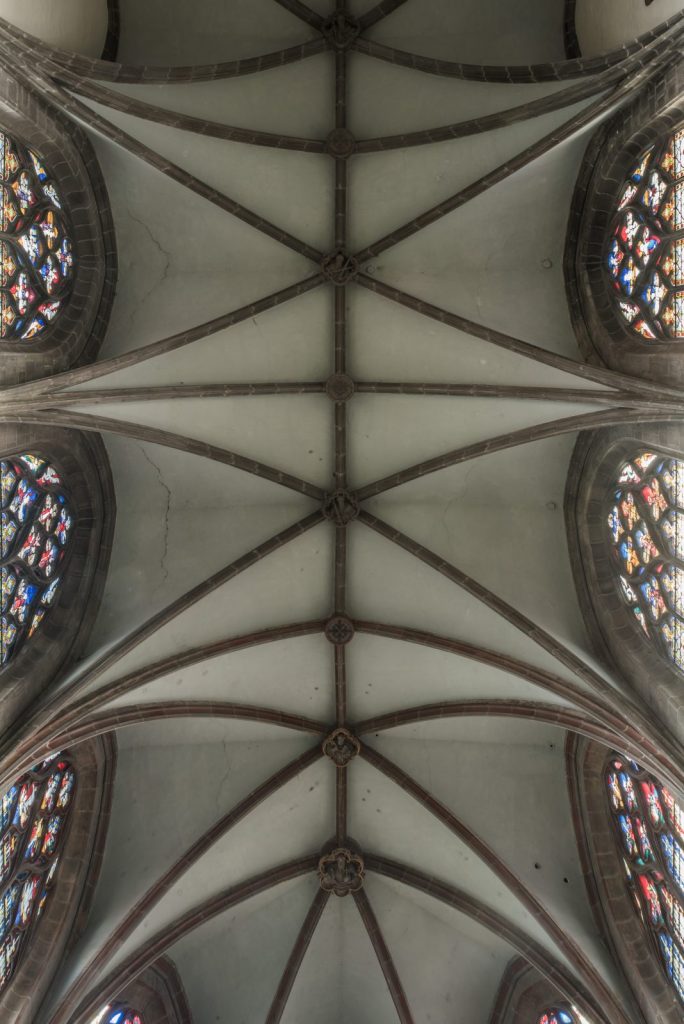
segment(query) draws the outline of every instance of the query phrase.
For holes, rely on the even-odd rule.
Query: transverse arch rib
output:
[[[61,691],[44,701],[36,704],[31,715],[27,715],[22,729],[10,740],[5,740],[0,751],[0,774],[8,786],[12,783],[17,755],[25,754],[36,731],[49,722],[56,707],[60,707],[66,696],[73,697],[156,632],[212,592],[288,542],[297,538],[324,520],[323,513],[318,511],[300,520],[229,564],[185,593],[145,621],[142,625],[127,635],[111,649],[102,654],[83,670]]]
[[[98,433],[111,433],[145,442],[164,446],[212,460],[248,473],[295,491],[315,501],[322,501],[326,493],[322,489],[293,475],[220,447],[182,435],[130,421],[74,412],[48,409],[49,410],[23,413],[0,414],[0,423],[4,420],[16,423],[35,423],[66,426]]]
[[[610,699],[612,688],[603,678],[563,644],[542,628],[498,596],[441,557],[395,528],[362,509],[359,515],[360,521],[388,540],[392,541],[459,586],[523,633],[574,673],[595,691]],[[621,693],[621,700],[625,707],[629,706],[635,724],[641,725],[647,735],[659,735],[664,764],[668,765],[664,770],[665,780],[679,792],[684,791],[684,772],[681,766],[684,761],[677,741],[666,736],[661,726],[648,709],[638,704],[635,698]]]
[[[274,225],[262,217],[164,157],[112,123],[52,81],[47,75],[40,73],[37,77],[29,78],[25,72],[22,60],[5,43],[0,43],[0,52],[4,55],[14,77],[23,84],[35,88],[37,84],[41,92],[50,102],[174,181],[257,230],[315,263],[319,263],[323,255],[318,250]]]
[[[159,85],[211,81],[244,76],[275,68],[305,59],[328,49],[328,42],[323,37],[312,39],[297,45],[251,58],[242,58],[203,65],[166,65],[156,66],[128,65],[91,58],[52,46],[48,47],[41,40],[4,19],[0,18],[0,37],[13,46],[19,42],[32,59],[29,66],[41,67],[51,60],[84,78],[122,83]]]
[[[106,360],[66,371],[53,377],[43,378],[6,389],[1,396],[12,404],[22,399],[39,399],[54,393],[63,393],[66,388],[73,387],[124,370],[169,353],[225,330],[301,296],[322,285],[326,278],[320,273],[306,278],[246,305],[165,338]],[[50,404],[47,398],[43,403],[44,408]]]
[[[640,67],[607,95],[603,96],[512,158],[481,177],[442,202],[395,229],[387,235],[355,254],[355,258],[361,264],[379,255],[449,214],[552,150],[621,102],[678,58],[676,43],[669,39],[662,44],[662,50],[646,68]]]
[[[577,377],[615,388],[621,387],[637,395],[651,396],[659,401],[664,397],[680,403],[684,400],[684,392],[674,388],[667,388],[644,379],[633,377],[605,368],[582,363],[499,331],[437,306],[384,282],[361,273],[356,276],[356,283],[379,295],[422,315],[524,357]]]
[[[367,55],[398,65],[431,74],[481,82],[490,81],[495,82],[528,83],[564,80],[597,73],[618,63],[628,57],[638,53],[656,39],[681,22],[684,14],[679,12],[628,44],[600,56],[529,65],[476,65],[443,60],[411,53],[362,38],[356,40],[353,45],[355,49]]]
[[[638,753],[638,758],[646,765],[655,765],[654,774],[660,774],[661,756],[659,744],[653,742],[642,729],[635,726],[622,712],[622,708],[613,706],[608,700],[588,693],[574,683],[508,655],[452,638],[408,627],[355,619],[354,626],[356,632],[378,637],[415,644],[489,665],[505,673],[509,673],[566,699],[602,724],[611,723],[615,733],[622,738],[622,742]],[[379,719],[368,719],[357,724],[358,731],[372,731]],[[34,760],[42,751],[35,751]]]

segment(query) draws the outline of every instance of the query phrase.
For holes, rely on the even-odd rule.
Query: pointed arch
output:
[[[639,919],[648,906],[642,900],[635,910],[632,866],[626,864],[625,847],[620,847],[606,781],[611,762],[611,752],[606,748],[590,741],[581,740],[569,744],[567,753],[570,796],[577,840],[586,880],[589,899],[599,928],[615,962],[620,968],[648,1024],[674,1024],[682,1019],[682,1003],[668,974],[665,958],[660,955],[645,920]]]
[[[66,751],[45,771],[38,765],[39,787],[35,797],[34,821],[42,816],[41,808],[55,764],[59,761],[67,763],[74,779],[71,795],[72,805],[56,841],[56,867],[41,914],[37,917],[37,903],[33,908],[33,919],[14,960],[9,966],[9,974],[0,992],[0,1015],[6,1024],[26,1024],[34,1020],[62,958],[72,947],[83,931],[89,912],[104,853],[116,760],[116,749],[113,741],[109,738],[80,744]],[[17,855],[23,862],[12,866],[21,873],[32,837],[27,834],[20,840]],[[40,871],[44,859],[40,853],[31,863]],[[3,905],[8,885],[2,882]]]
[[[5,319],[11,318],[1,339],[0,383],[13,384],[52,374],[94,357],[104,336],[113,300],[117,273],[116,244],[108,196],[92,145],[83,130],[59,111],[48,105],[38,92],[22,85],[4,70],[0,72],[0,131],[4,139],[2,167],[3,184],[2,230],[5,241]],[[21,301],[17,301],[17,290],[22,292]]]
[[[684,223],[684,160],[679,133],[684,127],[684,68],[680,60],[648,84],[627,110],[621,111],[597,131],[589,143],[576,183],[566,237],[564,264],[569,310],[579,345],[587,359],[635,376],[680,384],[684,378],[681,362],[681,347],[684,340],[684,296],[679,290],[680,276],[684,285],[684,250],[679,254],[677,235]]]

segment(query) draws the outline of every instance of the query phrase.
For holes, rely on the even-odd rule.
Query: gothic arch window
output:
[[[192,1017],[181,980],[173,961],[166,956],[162,956],[132,981],[125,990],[107,1005],[102,1008],[88,1024],[192,1024]]]
[[[57,599],[63,575],[68,569],[68,558],[74,521],[67,489],[60,473],[48,460],[35,453],[23,453],[0,461],[0,596],[2,615],[0,622],[0,666],[6,666],[32,638]]]
[[[650,342],[684,337],[684,195],[684,129],[680,129],[642,152],[631,169],[618,200],[606,258],[606,264],[618,314],[638,336]]]
[[[1,724],[13,721],[85,645],[97,611],[111,549],[116,508],[106,449],[100,438],[64,428],[0,424],[0,696],[2,700]]]
[[[508,964],[501,980],[490,1019],[490,1024],[594,1024],[585,1017],[572,1005],[564,999],[555,987],[528,962],[522,957],[516,956]]]
[[[678,864],[682,816],[669,791],[656,778],[623,755],[581,737],[574,737],[566,749],[569,792],[578,848],[598,931],[641,1009],[643,1019],[654,1024],[682,1024],[684,991],[678,965],[682,947],[681,913],[684,898]]]
[[[684,1004],[684,813],[668,790],[632,761],[618,755],[611,758],[606,769],[606,786],[616,838],[621,855],[627,885],[635,905],[636,912],[650,936],[666,973],[680,999]]]
[[[580,168],[569,217],[564,263],[569,310],[579,345],[585,357],[634,376],[679,383],[684,382],[684,365],[681,358],[684,335],[684,66],[679,62],[649,83],[629,107],[621,109],[612,120],[598,128],[591,139]]]
[[[4,990],[28,949],[37,930],[46,904],[59,881],[59,857],[63,836],[67,830],[76,781],[76,775],[67,753],[50,758],[16,781],[3,797],[0,806],[0,994]]]
[[[113,740],[105,738],[72,745],[69,749],[50,755],[16,780],[6,793],[0,795],[0,1018],[4,1024],[18,1024],[34,1017],[52,982],[53,976],[66,950],[79,938],[88,916],[103,855],[111,801],[115,753]]]
[[[579,436],[571,459],[566,487],[565,513],[569,553],[582,616],[596,655],[639,693],[670,732],[684,742],[684,434],[680,423],[655,423],[611,428]]]
[[[68,301],[74,278],[74,256],[67,211],[59,190],[38,154],[0,131],[0,339],[15,339],[29,344],[59,317]]]
[[[0,384],[10,384],[57,373],[79,361],[84,362],[94,357],[105,333],[116,284],[116,250],[113,223],[105,186],[95,154],[86,133],[58,110],[45,107],[40,98],[13,80],[8,72],[0,68]]]
[[[637,449],[632,458],[618,465],[614,491],[610,494],[606,516],[607,538],[612,550],[616,584],[626,605],[646,637],[662,655],[668,658],[680,669],[684,670],[684,461],[642,449]]]

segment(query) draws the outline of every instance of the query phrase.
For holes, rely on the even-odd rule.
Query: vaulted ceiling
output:
[[[334,157],[321,143],[337,125],[358,140],[403,135],[497,112],[568,88],[568,82],[494,83],[432,75],[354,49],[324,52],[242,77],[168,85],[107,82],[109,101],[84,96],[72,114],[88,130],[106,179],[117,235],[120,280],[100,361],[107,373],[48,381],[48,396],[71,387],[74,399],[59,398],[64,419],[103,433],[114,476],[118,515],[110,571],[86,659],[64,682],[95,696],[88,722],[113,710],[124,713],[103,867],[86,929],[57,976],[44,1011],[56,1023],[110,993],[105,984],[157,934],[200,905],[262,873],[274,873],[253,896],[169,935],[164,948],[178,969],[196,1024],[266,1022],[307,914],[320,912],[281,1013],[286,1024],[487,1023],[507,963],[525,948],[568,998],[601,1021],[640,1019],[590,913],[566,790],[564,711],[577,711],[595,676],[610,694],[623,685],[597,665],[580,615],[567,548],[562,502],[576,428],[537,440],[529,428],[568,416],[599,413],[604,383],[571,373],[579,354],[564,293],[563,248],[573,188],[589,136],[614,107],[591,114],[601,91],[557,110],[468,137]],[[120,63],[191,65],[254,57],[321,38],[286,0],[120,0]],[[441,60],[518,65],[564,60],[562,0],[405,0],[364,31],[364,39]],[[584,56],[621,44],[679,11],[680,1],[577,2],[577,27]],[[520,153],[575,116],[576,131],[479,195],[375,254],[373,244]],[[247,130],[320,141],[309,151],[212,138],[125,111],[127,98]],[[450,706],[435,719],[374,723],[347,769],[312,754],[329,730],[441,701]],[[367,864],[362,896],[317,898],[319,852],[329,844],[358,847]],[[89,110],[256,215],[251,224],[174,180],[108,134]],[[140,911],[138,903],[212,825],[275,775],[264,793]],[[127,367],[125,354],[240,309],[239,323]],[[563,358],[531,359],[421,310],[424,302]],[[338,250],[361,255],[361,277],[336,286],[314,260]],[[57,43],[97,54],[103,23],[82,23],[77,7]],[[615,1001],[600,1018],[582,993],[603,987]],[[425,876],[462,895],[454,906],[423,890]],[[41,25],[22,12],[6,2],[0,14],[40,35]],[[182,596],[231,563],[225,578],[191,602]],[[479,442],[517,432],[519,443],[489,452]],[[321,279],[286,301],[281,292],[316,275]],[[330,0],[309,0],[308,8],[324,18],[333,12]],[[538,683],[544,672],[570,685],[553,690]],[[280,866],[305,857],[307,870],[277,873]],[[348,13],[363,18],[370,0],[352,0]],[[261,218],[294,236],[279,242]],[[507,603],[497,607],[471,580]],[[569,655],[554,656],[542,633]],[[469,395],[461,385],[495,385]],[[418,873],[401,878],[392,861]],[[339,633],[324,628],[337,613]]]

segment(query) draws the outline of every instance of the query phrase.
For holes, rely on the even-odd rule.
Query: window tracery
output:
[[[667,788],[661,785],[633,762],[616,755],[609,762],[605,777],[615,835],[621,853],[626,882],[640,920],[650,935],[658,952],[660,961],[680,1000],[684,1003],[684,812]]]
[[[684,671],[684,463],[674,458],[643,450],[620,466],[606,519],[618,589],[644,634],[662,654]]]
[[[144,1024],[143,1019],[138,1013],[129,1006],[119,1003],[106,1005],[94,1019],[90,1024]]]
[[[45,906],[54,888],[59,861],[59,852],[73,801],[76,775],[66,754],[58,754],[44,761],[18,780],[3,797],[0,806],[0,993],[4,989],[15,971],[34,934]]]
[[[0,131],[0,339],[30,341],[45,330],[59,315],[70,293],[74,272],[73,248],[61,195],[41,160],[34,151],[25,147]]]
[[[621,191],[606,256],[606,263],[619,318],[644,340],[652,342],[684,337],[684,188],[684,127],[663,141],[646,149],[633,167]]]
[[[6,665],[34,634],[54,603],[60,586],[74,521],[70,505],[60,474],[45,458],[33,453],[23,453],[0,460],[0,659],[0,665]]]

